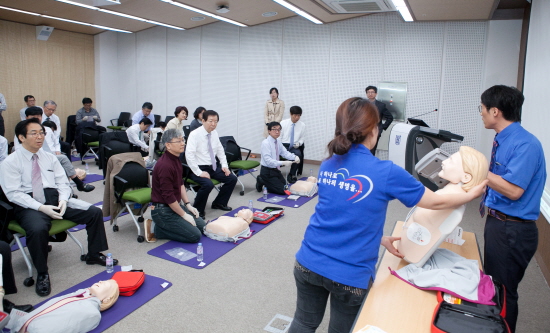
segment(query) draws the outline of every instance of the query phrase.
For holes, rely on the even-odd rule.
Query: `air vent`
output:
[[[321,0],[326,4],[333,9],[336,13],[377,13],[382,12],[397,11],[391,0]]]
[[[195,16],[197,17],[192,17],[191,20],[194,21],[201,21],[205,19],[205,17],[199,16]]]
[[[266,12],[261,15],[264,17],[272,17],[277,15],[279,13],[277,12]]]

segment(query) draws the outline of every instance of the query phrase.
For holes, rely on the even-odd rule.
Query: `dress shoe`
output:
[[[42,297],[47,296],[51,293],[51,286],[48,274],[39,274],[37,278],[37,281],[35,289],[37,294],[38,295]]]
[[[99,254],[93,256],[89,254],[86,255],[86,264],[91,265],[98,264],[96,265],[106,266],[106,257],[104,254],[100,253],[97,253]],[[117,259],[113,259],[113,266],[117,265],[118,264],[118,260]]]
[[[297,177],[293,175],[290,175],[290,173],[287,177],[288,184],[289,183],[296,183],[297,179]]]
[[[206,221],[205,217],[205,213],[199,213],[199,217],[203,219],[205,221]]]
[[[157,241],[153,232],[151,228],[152,224],[152,219],[147,219],[146,221],[145,219],[144,226],[145,240],[149,243],[153,243]]]
[[[96,187],[90,184],[85,184],[80,188],[77,187],[78,190],[84,192],[90,192],[94,190],[95,188]]]
[[[213,209],[219,209],[225,211],[232,211],[233,209],[231,207],[213,203],[211,207]]]
[[[78,195],[77,195],[73,193],[72,196],[72,198],[77,199],[78,199]]]
[[[262,190],[262,185],[258,179],[256,183],[256,188],[257,192],[261,192]]]
[[[23,305],[16,305],[8,300],[7,299],[3,299],[3,304],[4,312],[8,313],[9,314],[14,309],[25,312],[31,312],[34,308],[33,306],[29,304]]]

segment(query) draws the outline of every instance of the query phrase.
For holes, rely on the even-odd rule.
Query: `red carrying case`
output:
[[[506,310],[505,287],[500,282],[493,280],[495,287],[495,295],[492,300],[496,305],[486,305],[469,302],[442,292],[437,293],[438,306],[436,306],[432,320],[431,333],[465,333],[480,332],[503,333],[510,333],[510,330],[504,318],[506,314]]]
[[[114,280],[118,283],[119,288],[120,296],[132,296],[140,287],[143,283],[146,275],[143,271],[124,271],[126,272],[119,271],[114,274],[112,278]]]

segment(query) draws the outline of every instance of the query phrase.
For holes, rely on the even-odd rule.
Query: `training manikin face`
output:
[[[463,183],[463,184],[467,183],[472,179],[471,175],[465,172],[463,166],[461,153],[457,152],[442,162],[442,170],[438,173],[439,177],[443,178],[449,181],[454,184]]]
[[[96,283],[89,288],[89,291],[91,295],[96,297],[103,302],[110,299],[116,292],[118,285],[115,280],[108,280],[104,281],[100,281]]]
[[[236,216],[241,218],[245,220],[249,225],[253,220],[253,212],[249,209],[241,209],[237,214]]]

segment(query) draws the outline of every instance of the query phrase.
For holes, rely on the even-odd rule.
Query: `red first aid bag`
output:
[[[141,271],[124,271],[126,272],[119,271],[114,274],[112,278],[114,280],[118,283],[119,288],[120,296],[130,296],[134,294],[139,288],[143,283],[145,279],[145,273]]]

